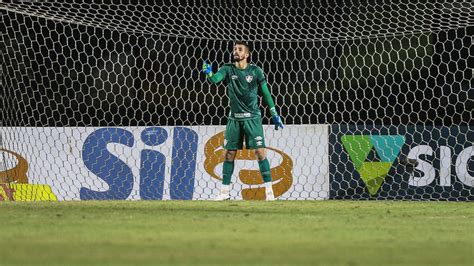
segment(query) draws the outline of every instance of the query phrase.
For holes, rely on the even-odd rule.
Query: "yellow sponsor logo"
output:
[[[15,167],[0,172],[0,201],[57,201],[57,197],[52,191],[50,185],[34,184],[28,184],[28,179],[27,175],[28,167],[28,161],[19,154],[15,152],[4,149],[0,149],[0,152],[8,153],[17,159],[17,163]]]
[[[47,185],[31,184],[17,184],[12,183],[8,184],[0,184],[0,201],[57,201],[56,195],[52,192],[51,187]]]
[[[281,164],[275,167],[271,168],[271,172],[275,197],[278,197],[288,191],[292,184],[293,179],[292,175],[293,163],[292,159],[285,153],[279,150],[273,148],[267,147],[268,150],[271,150],[279,154],[282,158]],[[207,173],[212,177],[218,180],[222,180],[221,176],[216,174],[214,170],[217,165],[224,162],[224,151],[223,147],[224,139],[224,132],[220,132],[209,139],[205,145],[204,151],[205,155],[204,167]],[[250,187],[242,189],[242,197],[246,200],[265,200],[265,188],[262,186],[258,186],[263,184],[263,178],[259,170],[242,169],[238,174],[239,180],[244,184]],[[245,149],[237,151],[236,160],[256,160],[256,156],[252,150]]]

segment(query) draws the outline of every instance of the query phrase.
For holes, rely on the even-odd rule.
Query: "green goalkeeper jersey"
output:
[[[229,119],[244,120],[261,117],[258,98],[259,92],[264,97],[265,101],[270,108],[274,107],[274,103],[270,95],[262,69],[253,64],[249,64],[245,69],[239,69],[233,64],[224,64],[214,75],[210,77],[212,83],[216,84],[223,80],[226,84],[227,92],[230,102],[230,110]]]

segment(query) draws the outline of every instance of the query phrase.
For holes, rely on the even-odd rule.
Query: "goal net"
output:
[[[222,64],[230,62],[233,43],[237,40],[247,41],[252,48],[251,61],[264,70],[273,98],[286,126],[283,130],[275,131],[271,125],[269,109],[262,103],[261,108],[275,195],[280,199],[395,199],[474,200],[473,59],[474,5],[473,1],[377,1],[373,0],[271,1],[143,1],[121,1],[78,1],[74,3],[27,1],[0,3],[1,21],[0,49],[1,53],[0,200],[175,199],[211,199],[218,193],[222,172],[224,133],[229,107],[224,84],[212,85],[199,70],[205,58],[212,63],[215,72]],[[245,149],[237,154],[231,193],[233,199],[264,199],[263,183],[253,152]]]

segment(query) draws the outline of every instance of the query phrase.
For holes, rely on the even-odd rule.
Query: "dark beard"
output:
[[[235,62],[239,62],[245,59],[242,58],[241,60],[241,58],[237,56],[233,56],[233,61]]]

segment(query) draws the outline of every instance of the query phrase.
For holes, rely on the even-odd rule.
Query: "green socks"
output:
[[[231,179],[234,169],[234,161],[224,161],[223,166],[223,180],[222,184],[225,185],[229,185],[231,181]]]
[[[223,164],[223,177],[222,184],[225,185],[230,185],[231,181],[231,179],[234,169],[234,161],[224,161]],[[271,182],[272,180],[271,176],[270,165],[267,159],[265,159],[261,161],[258,161],[259,168],[261,173],[263,177],[264,182]]]
[[[265,159],[261,161],[258,161],[259,166],[261,174],[262,174],[264,182],[270,182],[272,181],[270,169],[270,165],[267,159]]]

